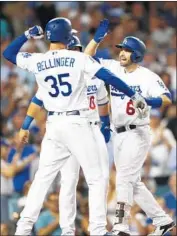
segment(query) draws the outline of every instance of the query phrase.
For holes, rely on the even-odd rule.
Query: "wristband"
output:
[[[104,126],[105,127],[109,127],[110,125],[110,120],[109,115],[105,115],[107,116],[100,116],[100,119]]]
[[[145,98],[146,103],[153,108],[157,108],[161,107],[162,103],[162,98],[160,97],[156,97],[158,98]]]
[[[41,107],[43,106],[43,102],[35,96],[34,96],[31,101],[33,103]]]
[[[22,129],[27,130],[28,130],[30,125],[34,118],[30,116],[27,115],[25,118],[24,123],[23,121]]]

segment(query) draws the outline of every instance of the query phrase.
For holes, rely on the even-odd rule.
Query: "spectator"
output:
[[[14,235],[15,231],[15,227],[13,223],[3,224],[5,223],[1,224],[1,232],[0,230],[1,234],[0,235],[3,236],[7,236]]]
[[[170,74],[171,78],[171,89],[174,91],[175,95],[175,102],[176,100],[176,51],[175,53],[171,53],[167,55],[167,72]]]
[[[126,36],[130,36],[131,35],[139,38],[144,41],[145,37],[146,39],[146,34],[141,31],[138,24],[138,20],[137,19],[133,17],[134,18],[129,19],[126,23],[127,27],[125,28],[126,30]]]
[[[5,140],[1,140],[1,223],[6,223],[8,222],[10,218],[8,208],[8,202],[10,197],[13,192],[13,186],[12,175],[13,173],[11,169],[8,177],[7,172],[8,170],[9,172],[9,164],[7,163],[7,159],[8,153],[10,149],[9,145]],[[10,175],[11,173],[11,177]]]
[[[148,23],[147,25],[148,19],[148,15],[143,4],[144,3],[136,2],[132,4],[131,12],[133,17],[138,21],[138,27],[140,31],[145,32],[147,33],[149,29],[148,28]]]
[[[177,208],[176,203],[177,202],[176,195],[176,172],[175,172],[170,176],[169,180],[168,184],[169,184],[170,191],[164,195],[165,205],[168,210],[169,214],[173,217],[176,217],[177,212],[176,211],[176,206]]]
[[[80,225],[82,229],[82,234],[85,235],[89,235],[88,229],[89,223],[89,216],[88,212],[89,214],[88,203],[88,199],[82,199],[82,201],[80,203],[80,210],[79,208],[81,216],[80,219],[81,219],[80,224]]]
[[[158,73],[162,73],[161,72],[163,68],[163,67],[158,61],[157,56],[153,50],[154,49],[149,49],[145,55],[142,65],[145,67],[149,68],[149,69],[158,74]]]
[[[32,160],[33,160],[34,156],[30,156],[24,160],[23,161],[19,161],[19,154],[16,150],[16,154],[14,154],[13,162],[12,160],[9,164],[8,159],[8,157],[10,153],[10,147],[6,141],[2,140],[1,145],[1,167],[2,165],[1,172],[1,182],[2,186],[1,191],[1,203],[2,203],[1,207],[2,213],[2,218],[0,218],[6,222],[10,219],[9,215],[9,205],[12,199],[11,197],[14,189],[15,191],[13,179],[14,177],[19,175],[19,173],[23,171],[23,169],[27,167]]]
[[[40,236],[48,235],[52,235],[52,236],[56,235],[57,236],[61,235],[61,229],[59,225],[59,215],[58,210],[59,212],[58,201],[58,193],[50,193],[47,200],[44,204],[45,207],[43,211],[40,215],[37,222],[36,221],[35,228],[36,234]]]
[[[175,92],[172,87],[172,82],[171,75],[168,73],[164,71],[160,74],[160,76],[166,86],[169,90],[172,96],[172,101],[175,101],[175,96],[176,98]]]
[[[174,35],[174,29],[168,26],[166,21],[163,17],[159,17],[158,24],[158,26],[152,34],[151,36],[153,41],[157,46],[162,47],[168,47],[171,37]]]
[[[171,130],[176,140],[177,140],[177,125],[176,127],[177,119],[177,114],[176,105],[174,102],[168,109],[166,113],[166,125],[169,130]]]
[[[13,212],[13,220],[17,221],[19,219],[20,215],[20,213],[23,209],[25,205],[26,200],[29,189],[31,185],[31,181],[27,181],[24,186],[23,190],[23,194],[22,195],[17,201],[17,211],[15,212]]]
[[[162,126],[161,120],[161,116],[160,111],[154,109],[151,113],[151,119],[152,139],[152,144],[149,153],[149,158],[150,156],[152,166],[151,166],[149,175],[154,178],[159,185],[162,181],[164,185],[164,182],[161,180],[167,180],[169,175],[170,175],[170,171],[167,167],[168,165],[169,155],[172,148],[176,146],[176,142],[174,137],[172,133],[169,129]]]

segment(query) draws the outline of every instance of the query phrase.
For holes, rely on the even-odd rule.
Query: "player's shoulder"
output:
[[[143,76],[147,77],[151,80],[153,80],[159,78],[160,78],[158,74],[157,74],[151,70],[145,67],[141,66],[139,67],[140,71],[140,74],[141,72]]]
[[[45,54],[43,53],[34,53],[24,52],[20,52],[16,55],[20,55],[22,58],[27,59],[32,59],[41,57]]]
[[[107,67],[116,67],[120,65],[120,64],[117,60],[111,59],[98,58],[100,63],[106,66]]]

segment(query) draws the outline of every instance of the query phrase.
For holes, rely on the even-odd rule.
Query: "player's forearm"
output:
[[[30,156],[26,158],[17,165],[15,167],[15,173],[19,173],[20,172],[30,164],[32,160],[32,158],[31,158],[33,154],[30,155]]]
[[[166,95],[161,95],[162,101],[162,107],[166,107],[172,104],[171,96],[169,97]]]
[[[152,108],[156,108],[165,107],[171,104],[171,94],[169,93],[165,94],[164,94],[158,97],[145,98],[146,101],[148,105],[152,107]]]
[[[132,97],[135,95],[135,92],[125,83],[119,78],[112,73],[108,70],[103,67],[104,68],[102,68],[94,75],[98,78],[104,81],[106,83],[104,84],[109,84],[111,85],[126,95],[131,98]]]
[[[22,125],[22,129],[27,130],[29,129],[31,122],[32,124],[33,119],[35,119],[37,115],[38,115],[40,111],[42,106],[43,106],[43,102],[40,100],[35,96],[34,96],[31,101],[31,102],[27,111],[27,116],[26,116],[24,121]]]
[[[1,175],[7,178],[13,178],[15,175],[16,174],[15,171],[14,165],[9,165],[8,168],[1,168]]]
[[[109,103],[106,104],[102,105],[99,105],[98,103],[98,109],[100,117],[101,116],[105,116],[109,115]]]
[[[35,98],[37,97],[33,97],[27,111],[27,115],[33,117],[35,119],[37,115],[38,115],[42,108],[43,104],[43,102],[37,99]]]
[[[100,44],[94,41],[96,40],[92,39],[86,47],[84,51],[84,53],[88,55],[93,56],[96,54],[97,49],[99,45]]]
[[[39,236],[43,236],[51,234],[59,225],[59,223],[57,220],[47,226],[39,230],[40,231],[36,234]]]
[[[14,64],[16,64],[16,57],[17,55],[24,43],[28,40],[26,36],[24,35],[26,34],[24,34],[20,36],[10,43],[5,50],[4,49],[3,55],[6,59]]]

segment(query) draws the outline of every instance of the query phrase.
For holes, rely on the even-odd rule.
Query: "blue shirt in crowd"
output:
[[[30,180],[30,165],[28,165],[25,169],[18,173],[13,179],[13,183],[15,192],[22,192],[25,182]],[[32,145],[25,145],[22,151],[20,159],[22,160],[26,158],[30,155],[36,152],[35,147]],[[15,148],[12,148],[9,153],[8,158],[8,162],[11,163],[16,153],[16,152]]]
[[[35,230],[37,234],[41,228],[42,230],[42,228],[47,226],[55,221],[55,217],[53,216],[49,210],[44,210],[39,216],[39,217],[35,225]],[[57,226],[59,227],[55,229],[52,233],[52,234],[49,235],[53,236],[60,236],[62,231],[61,230],[60,226]]]

